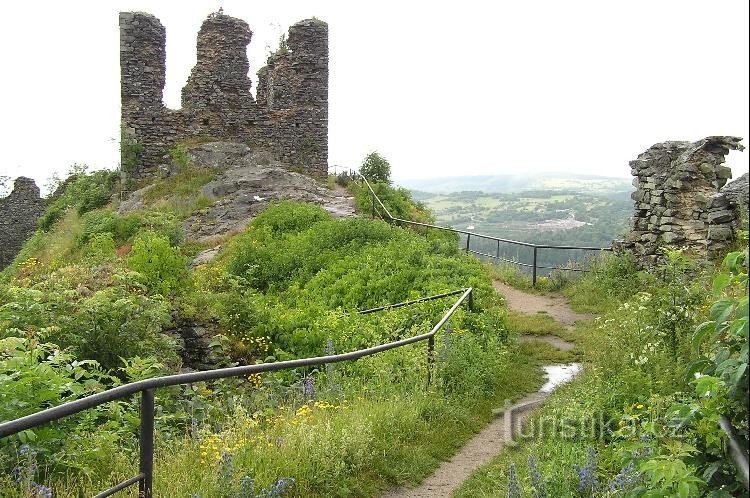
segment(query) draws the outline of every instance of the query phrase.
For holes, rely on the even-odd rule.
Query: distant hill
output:
[[[592,194],[602,194],[618,192],[630,192],[633,188],[630,179],[626,178],[578,174],[556,173],[541,173],[465,176],[443,177],[424,179],[409,179],[396,182],[401,186],[414,190],[435,193],[445,193],[465,191],[479,191],[489,193],[501,193],[516,192],[528,190],[555,190],[574,191]]]

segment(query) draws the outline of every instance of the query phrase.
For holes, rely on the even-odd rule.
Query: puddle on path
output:
[[[571,364],[552,365],[542,366],[547,376],[547,381],[538,392],[545,393],[550,393],[559,386],[570,381],[580,372],[582,367],[580,363],[569,363]]]

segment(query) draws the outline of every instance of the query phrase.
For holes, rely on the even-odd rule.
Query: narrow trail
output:
[[[521,313],[526,314],[546,313],[556,321],[564,326],[568,329],[572,329],[576,321],[588,321],[594,318],[592,315],[578,313],[572,310],[567,302],[563,297],[532,294],[516,289],[500,281],[494,281],[493,286],[497,292],[505,298],[508,308]]]
[[[496,417],[486,427],[463,446],[450,460],[443,462],[435,472],[416,488],[399,488],[383,494],[383,498],[449,498],[471,474],[480,467],[486,464],[506,446],[513,444],[513,436],[529,416],[535,407],[539,406],[556,387],[572,379],[579,372],[580,364],[545,366],[548,381],[539,391],[530,394],[513,404],[495,410]],[[505,298],[508,308],[523,314],[533,314],[545,312],[568,329],[573,328],[575,322],[593,319],[588,315],[580,314],[573,311],[562,297],[531,294],[516,289],[496,280],[493,284],[496,291]],[[568,351],[576,346],[572,343],[552,334],[521,336],[521,341],[534,340],[543,341],[561,350]]]

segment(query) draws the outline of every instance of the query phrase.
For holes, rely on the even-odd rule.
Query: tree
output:
[[[391,182],[390,178],[391,170],[389,162],[377,152],[374,151],[366,156],[360,168],[360,172],[364,177],[373,182],[390,184]]]

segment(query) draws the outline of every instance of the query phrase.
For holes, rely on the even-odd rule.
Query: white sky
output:
[[[549,171],[629,176],[628,161],[653,143],[669,140],[695,140],[720,133],[748,138],[748,0],[702,1],[593,1],[415,2],[381,0],[377,2],[205,0],[183,1],[92,0],[42,1],[4,2],[0,9],[0,98],[0,175],[33,177],[41,184],[54,171],[65,172],[73,162],[84,162],[96,168],[117,166],[119,125],[119,49],[118,10],[145,10],[159,17],[167,29],[167,106],[178,107],[181,89],[195,60],[195,36],[204,18],[222,4],[226,13],[247,20],[255,34],[249,48],[251,76],[264,64],[269,45],[275,45],[282,30],[300,19],[316,16],[330,23],[330,165],[357,166],[367,152],[377,149],[391,161],[395,178]],[[748,169],[748,151],[731,154],[728,161],[737,176]]]

